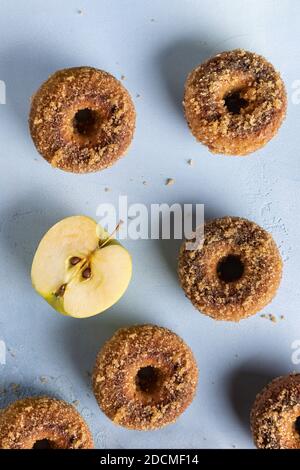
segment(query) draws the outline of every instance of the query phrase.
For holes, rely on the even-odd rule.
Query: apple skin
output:
[[[108,232],[91,218],[86,216],[72,216],[62,220],[49,229],[42,239],[38,247],[35,255],[33,261],[31,273],[32,284],[34,288],[55,310],[63,315],[75,318],[87,318],[99,314],[103,312],[119,301],[126,291],[132,276],[132,259],[128,251],[115,239],[111,238]],[[80,314],[68,311],[65,307],[64,297],[60,297],[51,290],[50,292],[41,287],[37,281],[36,271],[35,267],[39,260],[39,251],[44,241],[50,232],[62,223],[72,223],[74,219],[81,220],[85,223],[89,221],[95,228],[97,235],[97,246],[96,250],[101,256],[105,249],[105,255],[111,247],[118,247],[117,250],[123,258],[125,254],[125,269],[126,273],[123,277],[122,285],[119,291],[113,292],[113,296],[100,309],[94,308],[90,311],[79,312]],[[84,264],[79,265],[76,276],[79,275],[81,269]],[[114,249],[111,252],[112,255],[116,254]],[[118,279],[118,275],[112,279]],[[102,248],[102,244],[105,246]]]

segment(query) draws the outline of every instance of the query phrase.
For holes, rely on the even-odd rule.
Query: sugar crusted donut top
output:
[[[276,115],[281,113],[286,106],[286,95],[284,85],[279,75],[271,64],[261,56],[241,49],[220,53],[192,71],[187,80],[184,100],[185,110],[188,122],[197,121],[199,126],[208,134],[236,137],[252,133],[258,133],[273,120]],[[239,113],[235,114],[228,112],[225,105],[225,96],[239,90],[241,98],[247,102],[247,106],[241,109]]]
[[[276,291],[281,275],[282,261],[274,241],[270,234],[256,224],[245,219],[234,217],[225,217],[208,221],[204,227],[204,240],[197,250],[187,250],[185,243],[181,246],[178,269],[180,281],[185,292],[197,309],[202,310],[219,320],[237,320],[254,312],[256,307],[265,302],[270,292]],[[218,276],[217,269],[218,263],[228,255],[238,256],[244,266],[244,273],[234,282],[224,282]]]
[[[53,165],[67,171],[71,171],[80,173],[94,171],[105,168],[113,164],[126,150],[131,141],[135,126],[135,108],[127,91],[119,81],[107,72],[89,67],[78,67],[61,70],[52,75],[40,88],[33,97],[29,121],[31,134],[38,151]],[[74,126],[74,118],[79,110],[90,110],[90,133],[81,133]]]
[[[49,439],[55,443],[57,443],[57,447],[75,449],[93,448],[93,441],[91,435],[87,426],[75,408],[67,403],[60,400],[47,397],[33,397],[16,401],[0,412],[0,449],[14,449],[31,448],[37,440]]]
[[[113,421],[125,427],[142,430],[158,428],[176,420],[179,415],[190,403],[194,395],[198,376],[197,367],[191,351],[182,339],[168,329],[152,325],[144,325],[119,329],[105,345],[98,355],[93,376],[94,393],[101,408]],[[136,384],[137,373],[140,369],[151,366],[159,373],[159,387],[148,393],[141,393]]]
[[[257,447],[271,449],[300,449],[300,434],[295,425],[296,421],[300,416],[300,374],[291,374],[291,375],[279,377],[275,379],[262,390],[257,396],[251,412],[251,425],[254,438]]]

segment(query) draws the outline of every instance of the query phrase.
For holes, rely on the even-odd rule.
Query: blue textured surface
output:
[[[223,1],[187,0],[90,0],[66,1],[2,0],[0,19],[0,79],[5,81],[7,89],[7,105],[0,105],[0,193],[1,197],[0,216],[1,281],[0,298],[0,337],[7,345],[7,365],[0,365],[0,406],[18,397],[34,393],[53,393],[69,401],[79,400],[78,408],[92,429],[97,447],[233,447],[253,447],[248,422],[249,409],[256,393],[272,376],[300,368],[291,361],[291,343],[300,337],[299,259],[300,160],[299,105],[292,103],[293,87],[300,78],[300,37],[299,28],[300,2],[293,0]],[[134,275],[130,287],[121,301],[102,316],[80,321],[62,317],[50,308],[32,289],[29,274],[34,251],[41,236],[54,222],[70,214],[86,213],[94,218],[99,202],[117,202],[119,194],[127,194],[130,202],[205,203],[206,216],[237,215],[253,219],[273,233],[284,259],[284,276],[277,298],[263,313],[276,315],[276,324],[257,315],[238,324],[217,323],[195,311],[178,286],[176,275],[177,241],[126,241],[125,245],[133,255]],[[127,156],[112,168],[102,173],[78,176],[52,169],[35,151],[27,127],[29,97],[49,74],[60,68],[77,65],[90,65],[104,69],[118,77],[125,76],[125,84],[134,98],[138,115],[135,139]],[[127,431],[112,424],[99,410],[92,394],[88,375],[100,346],[120,325],[146,322],[158,323],[179,333],[194,350],[200,370],[199,389],[194,402],[177,423],[162,430],[146,433]],[[246,158],[214,157],[190,135],[183,117],[181,102],[185,76],[193,67],[212,54],[237,47],[243,47],[265,55],[281,72],[289,94],[288,116],[278,136],[262,150]],[[165,178],[175,178],[174,186],[165,186]],[[187,165],[188,159],[194,159],[194,167]]]

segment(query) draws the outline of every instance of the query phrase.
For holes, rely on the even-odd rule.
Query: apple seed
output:
[[[90,267],[87,267],[87,269],[86,267],[82,273],[82,277],[86,279],[89,279],[91,276],[91,271]]]
[[[65,291],[67,285],[66,284],[62,284],[56,292],[55,295],[58,297],[62,297],[64,295]]]
[[[70,263],[73,267],[74,266],[80,262],[82,260],[78,257],[75,256],[70,259]]]

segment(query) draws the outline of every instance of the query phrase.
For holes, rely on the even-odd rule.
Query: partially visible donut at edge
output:
[[[246,155],[260,149],[275,136],[285,117],[287,106],[287,99],[285,87],[280,75],[268,61],[260,55],[241,49],[236,49],[218,54],[197,67],[189,74],[186,81],[183,105],[186,119],[190,129],[195,138],[208,147],[211,152],[219,154],[236,155]]]
[[[0,449],[31,449],[38,448],[42,444],[44,448],[63,449],[89,449],[94,448],[93,439],[88,427],[83,419],[76,409],[71,405],[61,400],[49,397],[42,396],[40,397],[30,397],[18,400],[12,403],[8,406],[0,411]]]
[[[251,411],[251,428],[255,445],[259,448],[264,449],[300,449],[300,374],[295,373],[289,375],[278,377],[271,381],[257,396]]]
[[[107,72],[90,67],[75,67],[60,70],[49,77],[47,81],[43,83],[32,99],[29,121],[30,132],[34,143],[39,153],[53,166],[69,172],[80,173],[94,172],[111,166],[125,153],[131,142],[134,134],[136,113],[133,102],[127,90],[117,79]]]

